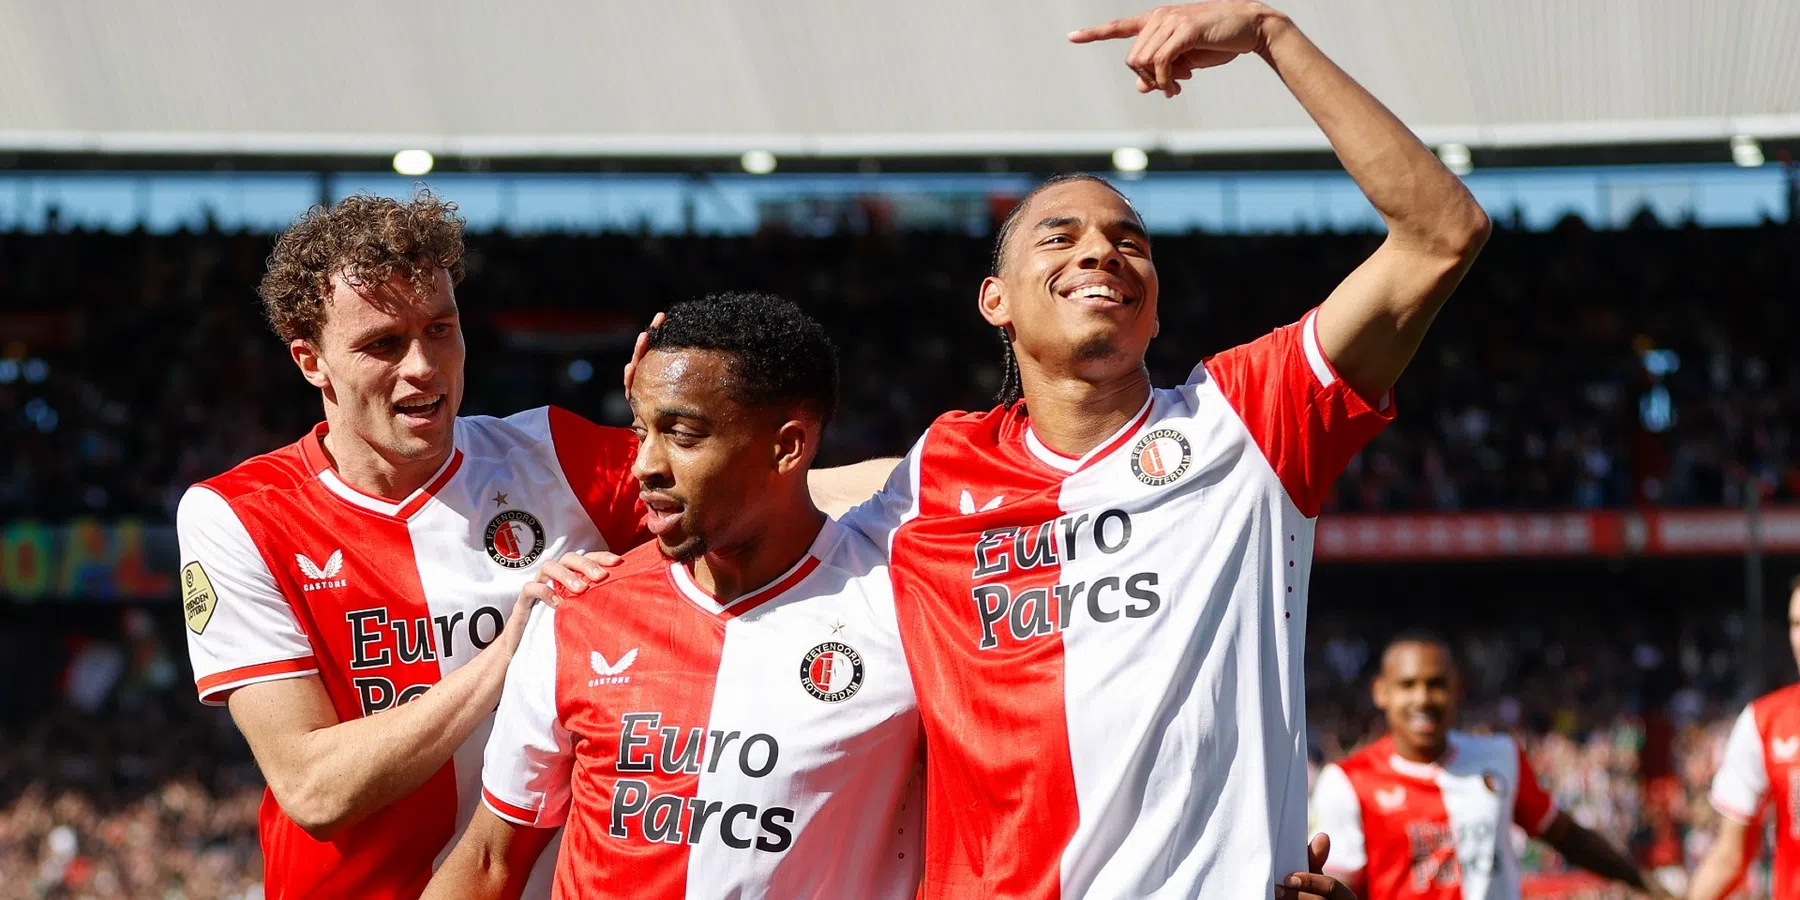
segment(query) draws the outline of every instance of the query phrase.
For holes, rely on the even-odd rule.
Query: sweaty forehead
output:
[[[652,410],[686,409],[710,417],[738,407],[732,397],[733,373],[729,358],[715,351],[690,349],[650,350],[639,365],[633,377],[631,398],[639,407],[639,413],[647,414]]]

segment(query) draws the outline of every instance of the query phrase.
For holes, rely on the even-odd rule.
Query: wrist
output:
[[[1268,60],[1272,46],[1298,30],[1287,14],[1259,2],[1256,14],[1256,26],[1258,42],[1255,52]]]

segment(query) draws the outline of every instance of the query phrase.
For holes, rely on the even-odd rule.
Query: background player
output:
[[[481,744],[523,622],[525,605],[513,601],[541,558],[572,549],[628,548],[646,537],[631,466],[637,440],[627,429],[599,427],[562,410],[541,408],[502,419],[456,416],[463,393],[465,352],[454,288],[462,275],[463,226],[453,207],[425,193],[408,202],[359,195],[308,214],[279,238],[260,290],[270,321],[306,380],[320,390],[326,422],[294,444],[191,487],[178,508],[182,593],[190,653],[202,702],[227,704],[268,783],[259,824],[268,896],[416,896],[476,803]]]
[[[1462,686],[1448,645],[1434,636],[1415,632],[1394,638],[1382,655],[1380,672],[1373,684],[1374,703],[1385,713],[1389,734],[1322,771],[1313,791],[1314,826],[1331,836],[1333,851],[1327,869],[1367,898],[1483,898],[1513,900],[1521,896],[1519,862],[1510,836],[1513,823],[1546,842],[1573,864],[1657,897],[1669,896],[1621,852],[1559,810],[1541,786],[1521,747],[1507,735],[1480,736],[1453,730]]]
[[[1380,247],[1303,321],[1205,361],[1179,389],[1151,390],[1143,359],[1157,328],[1158,281],[1144,224],[1122,196],[1098,178],[1056,179],[1028,195],[1000,229],[994,274],[981,284],[978,309],[1007,339],[1009,383],[997,410],[939,418],[877,498],[844,519],[890,548],[903,632],[929,746],[925,897],[1258,896],[1306,862],[1303,644],[1314,519],[1329,483],[1393,414],[1385,395],[1414,353],[1434,315],[1483,244],[1489,223],[1467,190],[1407,128],[1325,56],[1287,18],[1258,3],[1225,0],[1166,8],[1070,35],[1075,42],[1136,37],[1127,59],[1143,90],[1174,91],[1191,72],[1254,51],[1266,60],[1321,128],[1390,231]]]
[[[657,545],[634,550],[610,578],[557,608],[539,607],[512,665],[485,761],[485,805],[431,884],[430,897],[515,897],[556,827],[567,821],[567,837],[556,877],[557,896],[911,898],[919,879],[918,802],[908,790],[919,748],[918,720],[881,550],[828,519],[808,496],[805,475],[837,399],[836,353],[821,327],[784,300],[752,293],[678,305],[652,334],[630,392],[640,444],[633,470],[642,487]]]
[[[1791,685],[1758,698],[1746,706],[1731,729],[1720,765],[1712,783],[1711,802],[1720,815],[1717,832],[1707,853],[1694,874],[1688,893],[1689,900],[1719,900],[1736,888],[1757,852],[1764,812],[1773,812],[1776,842],[1772,878],[1774,900],[1800,898],[1800,732],[1800,685]],[[1787,632],[1795,659],[1800,663],[1800,576],[1791,581]]]

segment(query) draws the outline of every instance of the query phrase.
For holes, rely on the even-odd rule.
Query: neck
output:
[[[1448,740],[1438,743],[1414,743],[1399,739],[1397,735],[1393,743],[1397,755],[1411,762],[1422,764],[1433,764],[1442,759],[1448,749]]]
[[[1141,409],[1151,393],[1148,374],[1142,363],[1120,374],[1101,380],[1088,380],[1077,376],[1053,374],[1022,355],[1019,361],[1021,382],[1034,434],[1049,448],[1067,456],[1081,457],[1124,427]]]
[[[809,496],[803,494],[787,511],[768,517],[761,527],[754,529],[752,542],[731,551],[708,551],[689,566],[695,583],[721,604],[729,603],[772,582],[790,569],[804,557],[823,527],[827,517],[812,502]]]
[[[340,479],[358,491],[393,502],[399,502],[423,487],[454,451],[453,443],[424,459],[388,459],[374,447],[335,427],[329,427],[321,443],[325,456]]]

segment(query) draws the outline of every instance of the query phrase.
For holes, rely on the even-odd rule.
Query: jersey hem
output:
[[[218,706],[224,705],[226,695],[242,687],[253,684],[319,674],[319,669],[315,655],[306,656],[239,667],[201,678],[196,681],[196,687],[200,702],[205,705]]]
[[[482,790],[482,804],[497,816],[513,824],[525,827],[540,828],[553,828],[557,825],[538,825],[539,815],[527,808],[508,803],[495,796],[485,785]]]

